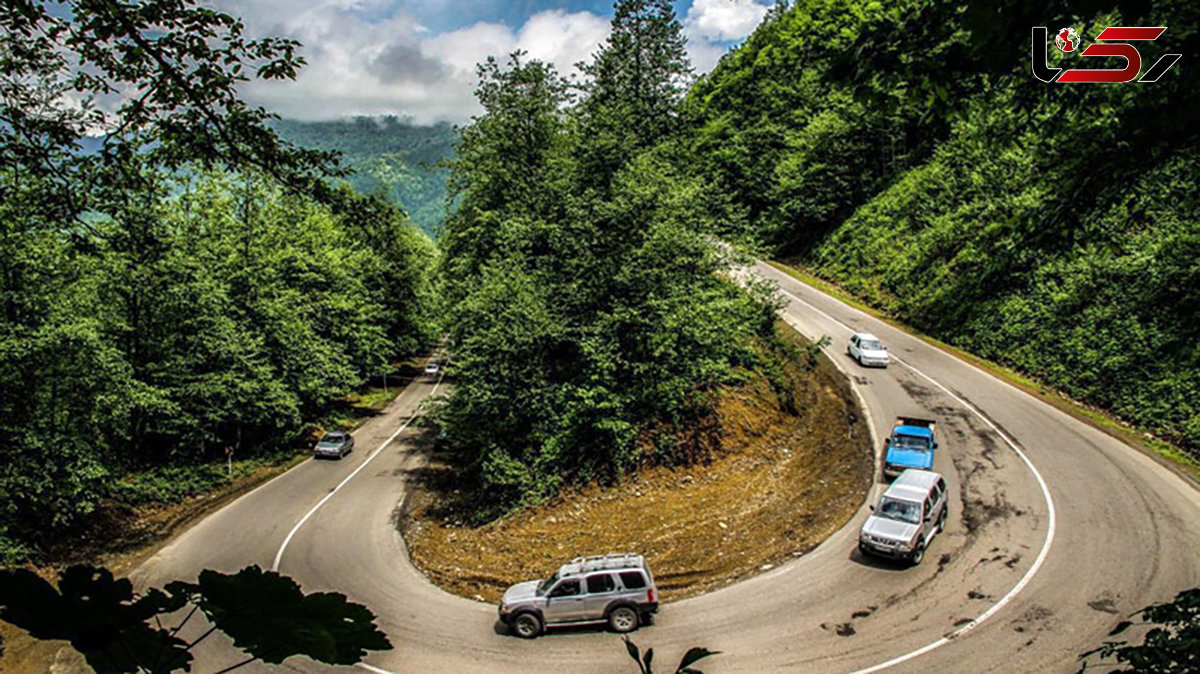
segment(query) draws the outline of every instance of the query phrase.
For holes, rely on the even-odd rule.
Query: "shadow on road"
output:
[[[863,554],[856,545],[850,549],[848,559],[853,562],[860,565],[872,568],[898,572],[907,570],[912,568],[911,564],[904,560],[894,560],[887,558]]]

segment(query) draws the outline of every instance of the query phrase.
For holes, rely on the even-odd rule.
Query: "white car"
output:
[[[850,339],[847,348],[847,354],[858,361],[861,366],[878,366],[886,368],[890,362],[890,357],[886,348],[877,337],[869,333],[855,333]]]
[[[436,376],[440,372],[440,368],[439,364],[435,362],[430,362],[432,363],[427,364],[424,370],[425,375]]]

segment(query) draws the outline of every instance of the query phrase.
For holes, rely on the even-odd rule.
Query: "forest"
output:
[[[249,76],[289,79],[300,64],[288,39],[246,41],[239,20],[185,3],[166,2],[124,7],[79,3],[71,20],[49,13],[44,5],[5,5],[0,65],[9,76],[0,81],[0,298],[0,431],[7,440],[0,468],[0,564],[40,558],[49,543],[82,534],[101,503],[127,505],[176,500],[224,481],[224,473],[207,470],[230,450],[239,457],[265,456],[281,449],[292,450],[337,402],[398,358],[424,350],[435,339],[434,245],[394,204],[359,194],[330,180],[345,173],[334,155],[290,145],[271,128],[271,115],[240,100],[236,86]],[[115,109],[71,105],[75,97],[97,97],[124,87],[146,92]],[[209,42],[188,39],[193,31],[214,36]],[[150,28],[174,28],[149,41]]]
[[[1154,84],[1096,85],[1047,84],[1032,77],[1029,60],[1030,27],[1061,20],[1089,39],[1106,26],[1169,26],[1162,39],[1140,47],[1145,69],[1163,53],[1200,54],[1199,6],[1184,2],[1149,3],[1093,0],[1081,3],[910,2],[888,3],[827,0],[778,3],[752,36],[690,90],[686,106],[688,146],[680,170],[715,184],[730,200],[722,235],[799,266],[930,335],[1007,366],[1200,456],[1200,207],[1197,176],[1196,69],[1177,68]],[[1050,67],[1078,67],[1078,56],[1061,53],[1050,41]]]
[[[319,121],[277,120],[273,125],[283,139],[302,147],[339,153],[341,165],[351,172],[341,180],[362,194],[380,196],[400,206],[408,214],[409,220],[431,236],[436,236],[449,208],[446,186],[449,168],[443,164],[452,156],[457,137],[456,128],[446,123],[424,126],[393,116]]]
[[[80,530],[100,503],[178,498],[226,450],[254,457],[297,446],[344,397],[447,332],[453,346],[454,391],[438,412],[448,450],[479,495],[478,522],[547,500],[571,484],[618,481],[643,465],[703,461],[705,428],[720,388],[774,367],[776,299],[769,288],[731,279],[739,255],[712,242],[718,237],[796,264],[927,333],[1013,368],[1194,452],[1200,451],[1200,230],[1197,224],[1195,74],[1184,67],[1150,86],[1046,86],[1028,72],[1029,27],[1049,16],[1071,17],[1084,36],[1110,25],[1170,25],[1161,43],[1145,49],[1200,54],[1195,4],[1091,0],[1033,10],[1016,3],[779,1],[749,39],[702,77],[691,72],[680,22],[667,0],[617,2],[610,36],[576,80],[520,52],[480,64],[477,96],[484,111],[462,129],[412,127],[400,119],[286,122],[241,100],[237,86],[249,78],[290,79],[303,64],[293,40],[245,38],[240,20],[180,0],[121,7],[81,3],[70,20],[25,3],[4,9],[0,62],[13,76],[0,82],[0,302],[0,430],[10,439],[0,471],[0,562],[36,558],[48,540]],[[124,89],[146,92],[112,110],[61,103]]]
[[[449,187],[457,203],[440,239],[447,322],[454,347],[454,393],[439,414],[452,459],[477,498],[474,516],[480,522],[547,500],[571,485],[616,482],[644,465],[683,465],[707,458],[706,433],[720,387],[740,380],[745,370],[775,366],[775,302],[769,290],[753,283],[747,290],[728,273],[736,258],[710,239],[724,206],[706,181],[678,170],[684,86],[690,75],[681,26],[667,0],[632,0],[616,3],[611,35],[585,69],[586,85],[572,84],[547,64],[516,54],[480,65],[477,97],[485,111],[463,130],[451,168]]]

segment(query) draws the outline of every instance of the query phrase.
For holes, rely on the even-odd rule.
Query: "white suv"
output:
[[[499,606],[499,617],[518,637],[534,638],[550,626],[573,624],[605,623],[615,632],[626,633],[649,621],[650,615],[658,610],[658,595],[652,575],[642,556],[630,553],[577,558],[564,565],[548,579],[523,582],[512,586],[507,590]]]
[[[864,523],[860,532],[859,551],[865,555],[874,555],[906,560],[914,565],[920,564],[934,536],[943,530],[948,516],[948,495],[944,477],[935,472],[909,468],[902,472],[883,494],[877,507],[871,506],[872,514]]]

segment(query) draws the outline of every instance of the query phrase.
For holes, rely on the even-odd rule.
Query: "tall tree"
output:
[[[582,70],[589,80],[584,86],[586,97],[582,105],[583,133],[589,142],[582,147],[584,179],[589,184],[605,187],[622,164],[639,151],[649,148],[676,128],[685,87],[689,84],[692,72],[686,53],[686,39],[669,0],[617,0],[610,35],[590,64],[583,65]]]
[[[441,243],[446,253],[446,270],[451,301],[462,296],[482,266],[499,251],[501,233],[498,221],[511,218],[545,220],[562,218],[566,199],[564,179],[569,170],[564,164],[569,131],[564,107],[571,100],[568,86],[551,65],[537,60],[527,60],[517,51],[503,65],[492,57],[478,67],[479,83],[475,94],[485,111],[463,130],[455,151],[449,183],[452,198],[460,200],[457,211],[448,219]]]

